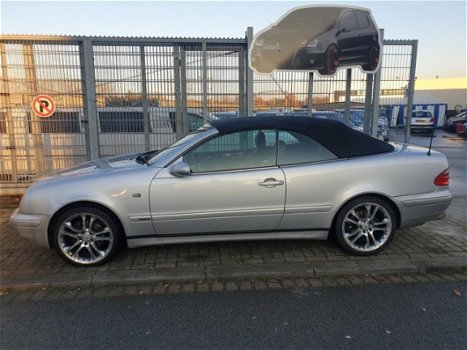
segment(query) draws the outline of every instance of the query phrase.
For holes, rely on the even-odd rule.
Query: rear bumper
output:
[[[431,193],[395,197],[392,199],[396,202],[401,214],[401,221],[400,228],[411,226],[422,225],[428,221],[443,218],[445,211],[449,206],[452,200],[452,195],[448,189]]]
[[[413,130],[428,131],[432,131],[434,129],[434,125],[418,124],[412,124],[410,127],[413,132]]]
[[[10,218],[10,224],[17,233],[22,237],[27,239],[33,243],[41,246],[46,248],[50,248],[47,231],[47,225],[49,220],[48,216],[43,215],[23,214],[19,212],[19,209],[16,209],[13,213]]]

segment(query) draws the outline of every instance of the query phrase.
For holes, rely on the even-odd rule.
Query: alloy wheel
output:
[[[75,263],[82,265],[96,264],[106,258],[109,254],[114,244],[114,234],[109,225],[103,218],[98,215],[91,213],[78,213],[70,216],[65,219],[60,226],[58,231],[57,240],[59,248],[66,257]]]
[[[391,235],[393,223],[391,217],[386,209],[382,206],[376,203],[366,202],[357,205],[347,212],[342,223],[342,228],[343,238],[350,248],[361,252],[365,252],[369,253],[378,249],[385,244]]]

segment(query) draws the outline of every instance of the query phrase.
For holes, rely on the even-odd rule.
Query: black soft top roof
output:
[[[374,138],[363,133],[352,129],[340,122],[331,120],[307,117],[275,116],[265,116],[263,117],[242,117],[233,119],[221,120],[214,120],[209,123],[222,134],[255,129],[278,129],[300,133],[308,136],[320,143],[340,158],[345,158],[390,152],[394,150],[393,146],[387,143]]]

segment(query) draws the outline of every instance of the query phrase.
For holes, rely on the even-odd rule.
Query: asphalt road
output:
[[[129,348],[133,349],[146,348],[240,348],[244,349],[303,348],[343,348],[356,349],[367,348],[390,349],[398,348],[421,349],[456,349],[465,348],[467,341],[467,322],[466,283],[456,282],[446,283],[390,284],[305,289],[238,292],[176,294],[149,296],[97,298],[31,302],[11,302],[0,306],[1,348],[7,349],[26,348]]]

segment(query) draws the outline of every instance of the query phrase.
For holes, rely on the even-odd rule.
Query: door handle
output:
[[[284,181],[282,180],[277,180],[274,178],[269,178],[265,180],[264,181],[259,183],[259,186],[263,186],[268,188],[272,188],[276,186],[283,185],[284,185]]]

